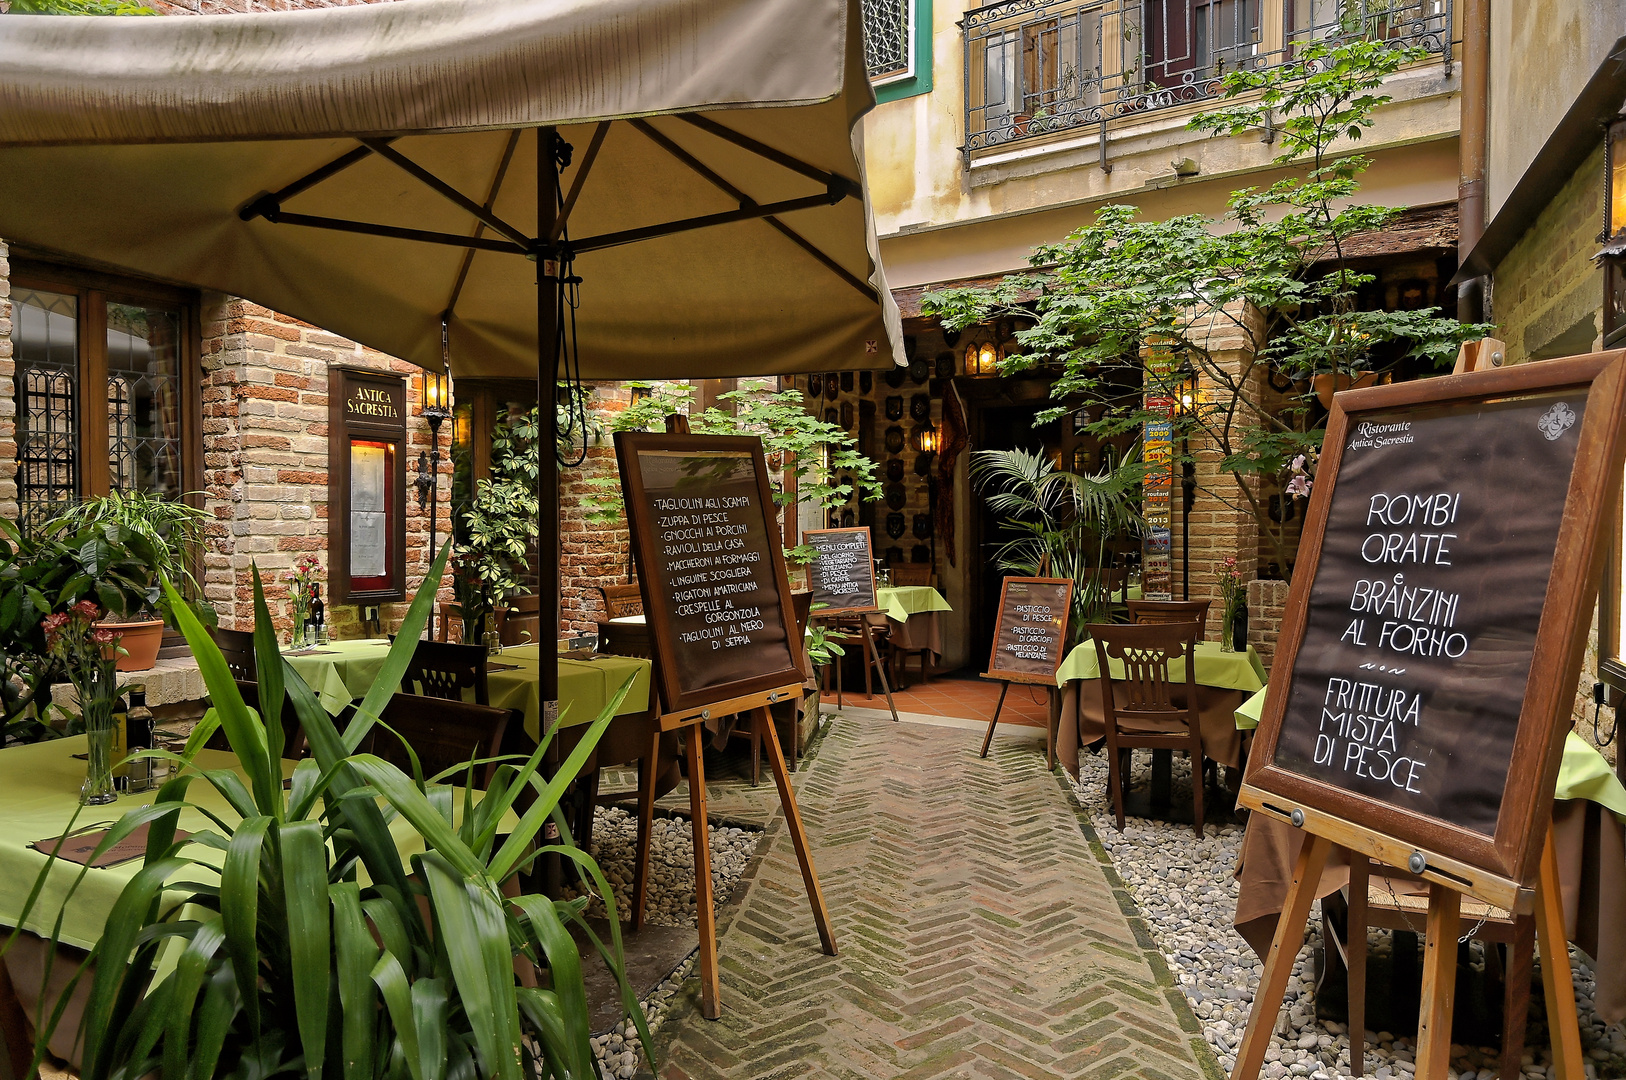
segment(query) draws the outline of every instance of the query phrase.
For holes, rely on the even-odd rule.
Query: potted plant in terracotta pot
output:
[[[124,653],[119,659],[120,671],[139,671],[153,668],[164,636],[165,621],[161,609],[160,574],[176,584],[184,600],[208,624],[216,618],[190,568],[201,545],[203,528],[210,515],[177,499],[115,491],[103,496],[92,496],[52,518],[42,529],[42,536],[72,546],[75,538],[88,537],[106,545],[105,558],[86,560],[81,568],[94,584],[92,595],[109,614],[102,625],[118,634]],[[101,597],[103,580],[108,572],[137,585],[141,601],[133,605],[114,604]]]

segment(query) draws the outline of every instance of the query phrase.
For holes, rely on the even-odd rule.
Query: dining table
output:
[[[1268,677],[1260,657],[1251,645],[1244,651],[1225,650],[1218,641],[1198,641],[1194,650],[1195,681],[1204,755],[1234,770],[1241,767],[1243,739],[1236,725],[1236,712],[1246,698],[1264,687]],[[1087,638],[1069,652],[1057,670],[1056,681],[1061,690],[1060,720],[1056,737],[1057,757],[1072,776],[1078,776],[1079,749],[1105,737],[1105,720],[1099,662],[1094,641]],[[1171,662],[1168,675],[1172,682],[1183,683],[1186,677],[1184,658]],[[1113,661],[1109,674],[1113,680],[1125,677],[1121,662]],[[1176,695],[1176,704],[1184,707],[1183,692]],[[1124,701],[1120,691],[1116,701]]]
[[[1597,1015],[1607,1023],[1626,1023],[1626,788],[1600,753],[1571,730],[1567,736],[1555,790],[1551,816],[1567,938],[1591,959],[1596,982],[1593,1004]],[[1261,959],[1268,954],[1305,833],[1273,817],[1252,813],[1247,823],[1235,872],[1239,884],[1234,926]],[[1317,888],[1318,899],[1346,889],[1350,878],[1346,851],[1335,846]],[[1265,693],[1261,689],[1240,706],[1234,721],[1243,731],[1258,725]],[[1426,895],[1426,883],[1414,887]]]
[[[925,650],[931,654],[931,661],[934,666],[940,661],[942,650],[939,613],[953,611],[952,607],[937,589],[929,586],[888,586],[875,589],[876,605],[881,612],[868,617],[873,628],[886,628],[893,648],[906,652]]]
[[[651,661],[643,658],[584,653],[570,656],[555,654],[559,675],[560,724],[571,725],[593,721],[628,678],[633,682],[616,715],[640,714],[649,710]],[[391,643],[383,638],[335,641],[315,648],[295,650],[284,654],[295,671],[307,682],[330,715],[335,715],[366,694],[381,673]],[[523,718],[524,728],[533,740],[541,738],[541,715],[539,693],[540,645],[532,643],[506,647],[488,659],[487,678],[490,705],[517,711]]]

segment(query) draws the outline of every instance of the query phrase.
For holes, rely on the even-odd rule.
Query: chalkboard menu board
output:
[[[988,672],[989,677],[1054,685],[1055,674],[1064,657],[1073,583],[1070,579],[1008,577],[1003,581]]]
[[[664,709],[672,712],[801,682],[804,676],[791,649],[796,633],[775,511],[760,442],[756,437],[676,435],[622,432],[615,436],[625,506],[657,660]]]
[[[1620,357],[1612,354],[1349,392],[1337,398],[1315,486],[1248,785],[1505,879],[1530,881],[1545,823],[1595,593],[1604,501],[1619,484]]]
[[[820,616],[876,610],[874,564],[869,527],[811,530],[803,533],[804,542],[816,549],[817,554],[810,568],[811,602],[814,612]]]

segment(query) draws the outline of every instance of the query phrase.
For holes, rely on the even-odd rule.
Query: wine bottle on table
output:
[[[128,769],[124,761],[129,755],[127,724],[128,704],[125,696],[121,694],[115,700],[112,717],[112,744],[109,754],[111,771],[115,790],[123,791],[128,789]]]
[[[151,748],[153,744],[153,716],[146,703],[144,684],[129,686],[130,700],[124,727],[124,741],[127,755]],[[137,778],[150,777],[151,761],[126,766],[126,786],[131,778],[130,773],[134,772]]]
[[[327,627],[325,620],[325,605],[321,597],[321,588],[320,583],[312,583],[312,600],[310,606],[310,617],[313,630],[310,643],[318,645],[327,643],[329,639]]]

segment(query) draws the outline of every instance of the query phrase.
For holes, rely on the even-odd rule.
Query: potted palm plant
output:
[[[59,539],[96,533],[115,543],[138,542],[146,573],[139,576],[145,601],[131,610],[104,603],[110,615],[103,625],[118,635],[125,654],[119,658],[120,671],[141,671],[154,667],[164,632],[159,581],[163,579],[178,583],[183,600],[212,624],[214,614],[191,570],[202,545],[204,523],[212,519],[208,513],[179,500],[137,492],[125,493],[116,490],[106,495],[89,497],[48,520],[41,533],[45,537]],[[99,577],[100,563],[86,565],[93,579]]]
[[[542,830],[626,695],[625,684],[550,779],[538,773],[556,728],[528,757],[500,763],[484,793],[470,790],[476,763],[427,778],[356,750],[403,676],[430,609],[448,555],[444,547],[412,602],[377,680],[343,733],[281,654],[256,571],[255,640],[263,718],[245,704],[218,648],[166,581],[177,622],[197,656],[213,705],[180,754],[155,749],[134,756],[169,761],[177,771],[150,802],[125,814],[99,843],[98,855],[143,826],[148,827],[145,861],[114,904],[102,936],[63,993],[63,1002],[89,979],[79,1034],[84,1080],[150,1076],[191,1080],[285,1076],[411,1080],[586,1078],[597,1076],[581,962],[568,926],[579,926],[606,959],[647,1050],[652,1046],[642,1012],[624,976],[614,894],[594,860],[569,840],[543,841]],[[606,945],[587,927],[586,897],[562,903],[516,890],[518,876],[543,849],[572,859],[606,904],[612,937]],[[209,814],[189,837],[176,832],[194,784],[214,788],[235,810]],[[266,748],[283,746],[283,702],[298,716],[314,756],[292,767]],[[236,769],[203,768],[202,747],[223,729],[238,760]],[[26,926],[35,905],[66,903],[42,888],[47,866],[20,920]],[[61,1011],[41,1023],[35,1069]],[[91,858],[67,895],[86,879]]]

